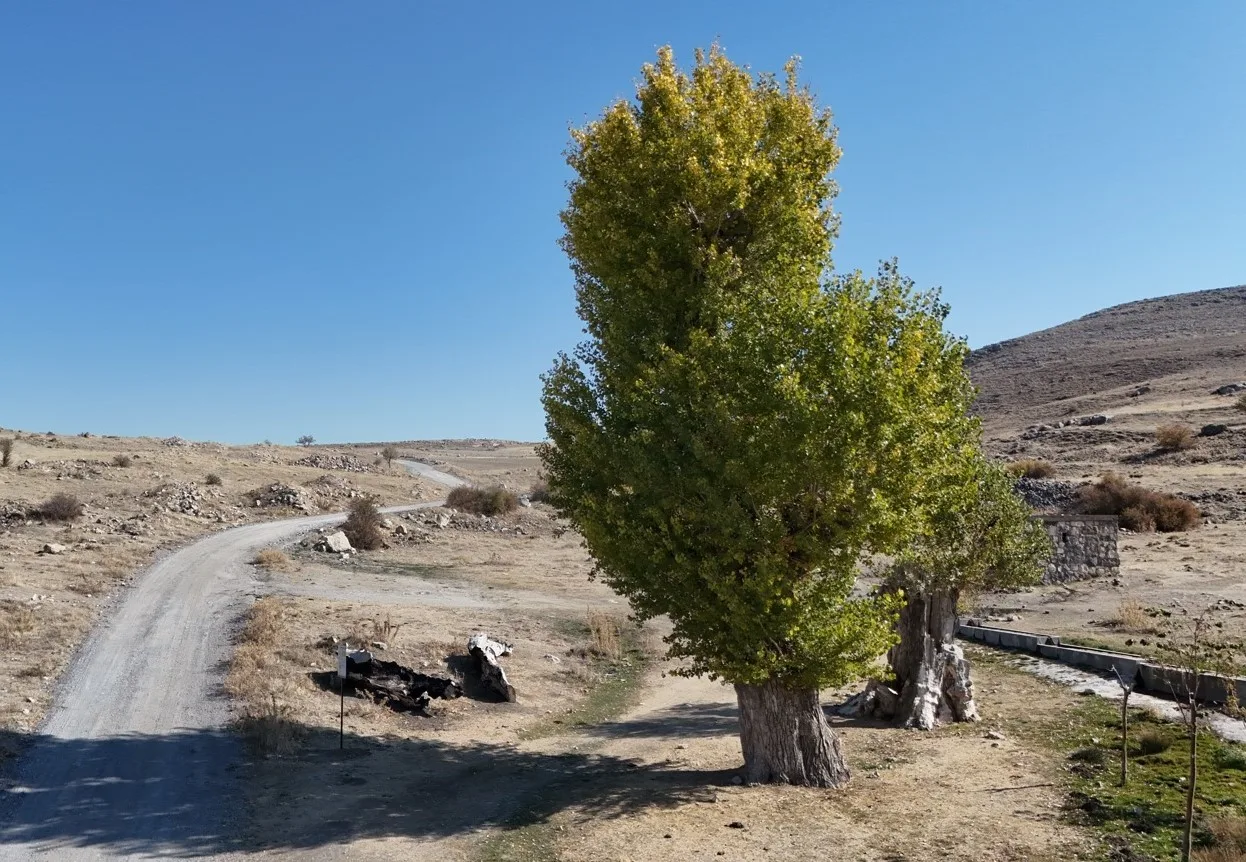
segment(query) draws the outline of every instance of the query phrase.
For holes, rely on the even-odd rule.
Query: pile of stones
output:
[[[1075,511],[1079,501],[1078,486],[1072,483],[1050,480],[1019,478],[1014,487],[1017,494],[1032,508],[1038,511],[1067,513]]]
[[[204,494],[194,482],[170,482],[144,492],[143,496],[155,502],[156,510],[163,509],[168,512],[199,516],[205,516],[201,505],[204,501]]]
[[[252,490],[246,496],[254,508],[271,508],[280,507],[291,508],[310,513],[317,511],[314,499],[305,490],[280,483],[273,484]]]
[[[1088,416],[1068,419],[1046,424],[1033,425],[1027,428],[1020,437],[1023,439],[1035,439],[1048,432],[1067,427],[1087,427],[1107,424],[1112,417],[1104,414],[1096,414]]]
[[[354,456],[347,454],[333,454],[316,453],[291,462],[295,466],[312,467],[318,469],[335,470],[358,473],[367,473],[372,472],[372,467]]]

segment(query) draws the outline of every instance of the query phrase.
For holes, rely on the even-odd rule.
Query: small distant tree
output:
[[[315,438],[311,435],[303,435],[297,439],[296,443],[301,446],[305,447],[309,447],[315,443]]]
[[[392,467],[393,461],[399,458],[399,453],[396,447],[392,445],[386,445],[380,452],[381,457],[384,459],[388,467]]]
[[[895,718],[906,726],[931,729],[941,713],[949,712],[955,721],[978,720],[968,663],[954,640],[958,604],[963,593],[1011,589],[1037,582],[1052,551],[1050,539],[1028,505],[1013,492],[1014,482],[1007,470],[975,454],[957,463],[944,475],[924,530],[901,555],[888,576],[887,588],[902,595],[905,603],[898,620],[899,642],[887,653],[898,696]]]
[[[1208,674],[1230,674],[1246,647],[1242,640],[1225,633],[1223,620],[1217,620],[1217,606],[1211,606],[1196,616],[1172,618],[1159,645],[1168,663],[1182,671],[1181,683],[1171,692],[1179,708],[1187,736],[1189,749],[1182,856],[1183,862],[1189,862],[1193,851],[1194,803],[1198,778],[1198,736],[1200,728],[1199,696],[1201,679]],[[1237,708],[1235,688],[1225,684],[1229,708]]]
[[[13,438],[0,438],[0,467],[6,468],[10,466],[12,453],[14,442]]]
[[[873,280],[857,273],[828,277],[835,219],[829,173],[839,158],[834,126],[789,64],[783,81],[739,68],[715,46],[684,74],[666,47],[644,71],[635,102],[619,101],[574,136],[567,159],[574,174],[562,220],[587,339],[542,378],[549,442],[539,450],[553,503],[582,533],[604,582],[628,597],[638,619],[669,616],[669,656],[686,661],[676,673],[722,679],[736,686],[746,781],[841,786],[850,777],[844,753],[819,704],[819,690],[858,678],[893,641],[897,596],[854,594],[860,561],[870,552],[897,552],[918,528],[944,459],[965,449],[978,427],[966,414],[974,393],[963,369],[966,346],[943,331],[946,308],[934,294],[919,294],[892,261]]]

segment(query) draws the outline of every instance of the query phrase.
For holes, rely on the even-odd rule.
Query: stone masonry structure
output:
[[[1054,551],[1042,579],[1045,584],[1060,583],[1107,576],[1114,577],[1119,574],[1118,533],[1118,518],[1113,515],[1036,515],[1043,524],[1053,543]]]

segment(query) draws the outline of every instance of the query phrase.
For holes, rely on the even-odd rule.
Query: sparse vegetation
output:
[[[452,489],[446,499],[446,506],[463,512],[491,516],[508,513],[518,508],[518,499],[517,495],[499,485],[483,488],[469,486],[462,486]]]
[[[368,497],[355,498],[351,504],[348,517],[342,528],[354,548],[365,550],[376,550],[383,545],[383,535],[381,527],[382,518],[373,499]]]
[[[1022,459],[1008,464],[1007,469],[1014,477],[1030,479],[1042,479],[1049,478],[1055,474],[1055,469],[1053,465],[1046,461],[1038,459]]]
[[[297,438],[296,443],[301,446],[305,447],[309,447],[315,443],[315,438],[310,435],[304,435]],[[271,445],[268,440],[264,441],[266,445]]]
[[[1235,409],[1241,412],[1246,412],[1246,395],[1242,395],[1244,396],[1239,397],[1234,404]]]
[[[205,478],[205,484],[209,486],[219,486],[223,484],[222,477],[216,473],[208,473]]]
[[[37,510],[37,514],[46,521],[61,522],[67,522],[80,518],[86,506],[74,495],[67,493],[58,493],[48,500]]]
[[[590,643],[589,649],[594,655],[611,660],[618,660],[622,654],[621,626],[618,618],[613,615],[595,610],[590,610],[587,614],[587,623],[589,631]]]
[[[1148,728],[1137,735],[1138,752],[1143,756],[1157,755],[1169,750],[1173,744],[1174,739],[1157,728]]]
[[[284,605],[279,599],[270,596],[259,599],[249,610],[238,639],[225,685],[227,692],[242,703],[242,711],[235,725],[254,748],[265,753],[283,753],[292,749],[296,740],[297,726],[292,718],[290,709],[279,701],[272,672],[279,659],[275,654],[283,625]]]
[[[1157,630],[1145,607],[1137,601],[1132,599],[1126,599],[1119,604],[1116,614],[1111,618],[1107,620],[1107,624],[1118,631],[1139,634],[1148,634],[1153,633]]]
[[[380,455],[385,461],[387,465],[392,467],[392,462],[397,459],[398,459],[399,455],[397,448],[391,445],[387,445],[380,451]]]
[[[127,454],[118,454],[113,457],[112,462],[114,466],[121,468],[127,468],[133,465],[133,458]]]
[[[1168,423],[1157,428],[1155,435],[1159,448],[1163,451],[1182,451],[1192,448],[1195,444],[1195,430],[1189,426],[1181,423]]]
[[[254,564],[271,571],[289,571],[292,567],[292,562],[284,552],[276,548],[266,548],[259,550],[253,560]]]
[[[14,441],[12,438],[0,438],[0,467],[6,468],[10,466]]]
[[[31,634],[35,630],[36,620],[33,612],[19,602],[12,600],[2,600],[0,604],[0,645],[11,647],[18,643],[27,635]]]
[[[1124,478],[1114,473],[1107,473],[1095,484],[1084,486],[1079,490],[1082,512],[1089,514],[1119,515],[1121,527],[1139,532],[1157,531],[1164,532],[1175,532],[1196,528],[1201,520],[1201,514],[1195,504],[1174,495],[1153,491],[1129,484]]]

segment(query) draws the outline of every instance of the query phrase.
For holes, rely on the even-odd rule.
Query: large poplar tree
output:
[[[587,339],[543,377],[549,442],[540,449],[553,502],[583,535],[604,581],[629,599],[638,618],[670,617],[669,654],[685,673],[724,679],[737,690],[747,781],[839,786],[849,778],[843,752],[820,707],[818,691],[857,678],[894,640],[898,597],[854,592],[859,563],[867,553],[899,551],[926,519],[933,476],[946,476],[946,458],[963,458],[977,430],[966,412],[973,393],[963,370],[965,346],[944,332],[945,306],[885,264],[876,278],[829,275],[836,224],[830,173],[840,156],[831,117],[799,83],[794,61],[782,79],[737,67],[715,46],[682,73],[667,47],[643,71],[635,101],[618,101],[574,135],[566,158],[574,173],[562,221]]]

